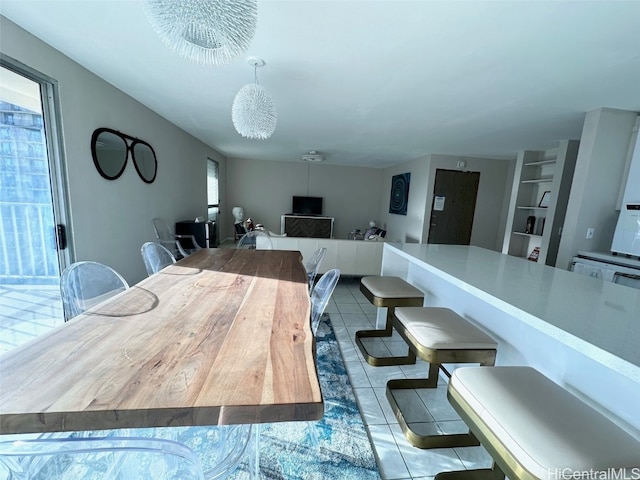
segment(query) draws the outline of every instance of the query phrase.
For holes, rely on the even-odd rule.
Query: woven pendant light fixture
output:
[[[267,139],[274,133],[277,121],[277,113],[274,101],[270,93],[260,85],[258,84],[257,69],[265,65],[264,60],[256,57],[250,57],[247,62],[254,67],[255,82],[244,86],[239,90],[234,99],[232,107],[232,121],[237,132],[244,137],[252,139]]]
[[[146,11],[152,25],[164,43],[181,56],[204,65],[224,66],[229,64],[243,54],[249,46],[255,33],[257,21],[257,0],[146,0]]]

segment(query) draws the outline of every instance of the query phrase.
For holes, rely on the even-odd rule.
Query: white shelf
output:
[[[544,151],[524,150],[518,153],[509,210],[503,243],[502,253],[519,257],[527,258],[533,246],[538,246],[540,250],[539,263],[554,266],[558,255],[560,236],[550,233],[559,231],[563,226],[567,203],[576,160],[579,142],[575,140],[561,140],[555,149]],[[527,217],[531,215],[536,217],[534,234],[524,234]],[[553,200],[548,207],[538,207],[541,196],[547,191],[551,192]]]
[[[547,183],[551,182],[553,181],[553,177],[540,177],[542,178],[533,179],[521,180],[521,183],[526,184]]]
[[[536,166],[551,165],[556,163],[556,157],[552,157],[554,158],[550,158],[538,161],[530,162],[525,163],[524,165],[529,166]]]

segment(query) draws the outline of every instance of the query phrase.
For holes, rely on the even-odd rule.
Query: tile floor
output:
[[[417,378],[426,376],[428,364],[418,360],[417,365],[402,366],[372,367],[366,363],[354,341],[356,330],[375,328],[376,310],[359,290],[360,279],[356,277],[342,277],[326,310],[330,315],[362,416],[374,448],[383,480],[430,479],[441,471],[491,467],[492,459],[482,447],[448,448],[424,450],[413,447],[405,438],[386,398],[386,381],[392,378]],[[403,409],[408,422],[420,423],[419,428],[427,431],[464,432],[466,427],[446,399],[446,377],[440,379],[438,389],[432,390],[408,391],[414,402],[422,402],[423,406],[415,412]],[[397,334],[378,346],[398,355],[406,354],[406,344]],[[425,417],[425,407],[428,412]]]

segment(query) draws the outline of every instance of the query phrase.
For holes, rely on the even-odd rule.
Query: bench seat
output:
[[[479,478],[479,472],[491,473],[492,478],[506,474],[511,479],[590,478],[635,478],[640,474],[640,441],[593,408],[531,367],[519,366],[501,366],[497,367],[462,367],[455,370],[449,380],[448,395],[450,402],[495,461],[493,470],[485,470],[441,473],[435,479],[442,480],[456,478]],[[574,472],[593,472],[591,476],[574,477]]]

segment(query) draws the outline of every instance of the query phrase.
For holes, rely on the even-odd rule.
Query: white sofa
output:
[[[303,256],[303,262],[307,262],[318,248],[323,247],[327,248],[327,254],[322,262],[318,274],[334,268],[340,269],[342,275],[362,276],[369,275],[380,275],[382,256],[384,242],[378,241],[366,241],[335,239],[271,236],[270,240],[274,249],[300,251]],[[263,248],[262,239],[258,237],[257,248]]]

